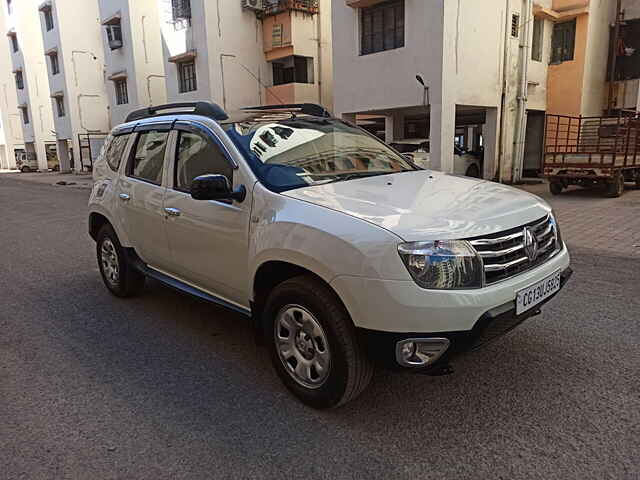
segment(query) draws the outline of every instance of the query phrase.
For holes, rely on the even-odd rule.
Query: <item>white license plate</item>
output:
[[[560,290],[561,271],[557,271],[543,280],[535,284],[517,292],[516,303],[516,316],[534,307],[555,293]]]

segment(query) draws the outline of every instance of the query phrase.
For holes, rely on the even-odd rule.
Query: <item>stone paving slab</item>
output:
[[[551,195],[546,184],[526,185],[520,188],[542,197],[551,204],[557,215],[563,237],[566,243],[571,246],[607,251],[608,255],[616,255],[640,257],[640,190],[628,183],[624,194],[618,198],[607,198],[602,189],[583,189],[579,187],[571,187],[556,196]]]

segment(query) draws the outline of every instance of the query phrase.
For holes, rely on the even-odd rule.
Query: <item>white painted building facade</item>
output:
[[[106,64],[106,73],[110,112],[111,127],[123,122],[129,112],[142,107],[166,103],[166,92],[163,51],[157,0],[99,0],[103,47]]]
[[[104,71],[104,59],[98,5],[95,1],[57,0],[48,0],[38,6],[40,34],[44,45],[44,56],[47,60],[48,82],[56,134],[58,158],[60,162],[60,171],[71,170],[71,157],[69,148],[73,148],[73,170],[78,171],[86,170],[91,164],[91,156],[97,155],[99,147],[93,142],[91,152],[87,146],[83,147],[81,143],[88,145],[91,140],[79,139],[78,135],[95,134],[109,131],[108,104]]]
[[[241,1],[217,2],[202,0],[157,0],[164,51],[167,99],[172,102],[200,100],[214,101],[230,112],[245,106],[269,104],[310,102],[324,104],[330,108],[332,103],[332,69],[330,0],[321,0],[319,4],[314,0],[266,0],[260,3],[264,8],[253,9],[244,8]]]
[[[10,56],[9,49],[3,43],[0,47],[0,92],[0,169],[16,169],[16,154],[20,155],[24,150],[24,143],[22,131],[22,119],[19,113],[17,106],[18,105],[15,80],[12,74],[12,62]],[[3,18],[3,11],[0,7],[0,18]]]
[[[17,102],[17,110],[10,111],[8,115],[12,118],[17,112],[20,116],[20,121],[25,150],[29,160],[35,168],[48,169],[47,152],[55,152],[55,141],[54,126],[47,77],[43,43],[38,16],[38,2],[34,0],[4,1],[0,6],[2,13],[2,23],[6,33],[4,48],[10,52],[11,68],[16,86]],[[5,72],[3,83],[9,72]]]
[[[453,170],[454,140],[457,128],[480,124],[484,145],[484,177],[510,181],[521,174],[521,167],[514,159],[523,156],[524,134],[519,135],[516,126],[525,121],[527,110],[545,111],[546,105],[546,73],[551,43],[551,24],[543,20],[537,27],[536,49],[541,61],[531,59],[534,30],[533,2],[526,0],[440,1],[408,0],[387,1],[365,0],[332,0],[333,38],[334,52],[334,106],[336,113],[352,120],[362,115],[385,117],[386,141],[399,140],[409,135],[407,118],[419,118],[429,127],[418,134],[429,139],[433,166],[449,172]],[[362,24],[368,18],[373,18],[374,25]],[[416,80],[419,74],[428,90]],[[551,0],[536,2],[550,5]]]

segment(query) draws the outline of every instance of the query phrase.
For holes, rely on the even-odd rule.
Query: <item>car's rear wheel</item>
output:
[[[277,373],[287,388],[304,403],[315,408],[330,408],[339,406],[357,397],[370,382],[373,372],[373,368],[359,339],[347,311],[335,294],[322,282],[311,276],[300,276],[286,281],[276,287],[269,296],[264,312],[264,323],[273,365]]]
[[[480,171],[477,165],[473,164],[468,167],[468,168],[466,172],[466,176],[476,178],[480,178]]]
[[[552,195],[558,195],[562,192],[563,188],[563,187],[562,183],[558,182],[550,182],[549,187],[550,191]]]
[[[145,276],[133,268],[128,259],[124,250],[121,245],[117,236],[111,225],[106,224],[100,230],[97,237],[96,248],[98,263],[102,278],[107,288],[115,295],[119,297],[129,297],[137,294],[143,289],[145,281]]]
[[[622,173],[618,172],[607,186],[607,196],[614,198],[620,197],[624,192],[625,187],[624,182],[624,177]]]
[[[25,165],[26,166],[22,166],[20,170],[22,173],[26,173],[31,172],[31,168],[30,167]]]

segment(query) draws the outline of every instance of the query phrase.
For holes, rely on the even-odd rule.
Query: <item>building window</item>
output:
[[[172,8],[172,13],[173,21],[176,22],[183,20],[191,20],[191,11],[190,0],[171,0]]]
[[[50,8],[47,9],[43,11],[45,21],[45,25],[46,31],[48,31],[52,30],[54,26],[52,12]]]
[[[517,14],[512,14],[511,25],[511,36],[515,38],[519,37],[519,30],[520,16]]]
[[[572,21],[554,24],[552,43],[552,54],[551,63],[560,63],[566,61],[570,61],[574,59],[575,38],[576,32],[576,19],[572,20]]]
[[[13,53],[18,52],[19,48],[17,37],[17,36],[18,35],[14,34],[10,36],[11,39],[12,49]]]
[[[404,47],[404,0],[389,1],[370,7],[361,9],[361,54],[365,55],[382,51]]]
[[[273,84],[278,85],[292,83],[314,83],[313,58],[300,56],[292,56],[279,60],[272,63],[273,72]]]
[[[60,72],[58,56],[56,53],[50,55],[51,71],[53,76]]]
[[[59,97],[55,97],[55,100],[57,112],[58,117],[63,117],[66,115],[64,103],[64,97],[58,96]]]
[[[17,89],[22,90],[24,87],[24,81],[23,72],[21,71],[16,71],[15,73],[16,87]]]
[[[121,26],[118,22],[117,24],[107,25],[106,28],[107,37],[110,49],[113,50],[123,47]]]
[[[184,93],[197,90],[196,70],[194,61],[187,62],[179,63],[178,66],[179,92]]]
[[[129,103],[128,98],[127,79],[125,78],[114,80],[114,84],[116,97],[116,104],[120,105]]]
[[[25,108],[20,109],[22,110],[23,122],[25,125],[30,123],[29,114],[28,115],[28,110],[29,109]]]
[[[532,60],[538,61],[542,61],[542,57],[544,36],[544,20],[538,18],[534,20],[533,27],[533,32],[532,45],[531,56]]]

